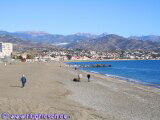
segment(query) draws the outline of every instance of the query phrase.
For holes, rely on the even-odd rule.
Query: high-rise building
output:
[[[11,56],[11,54],[13,51],[13,44],[11,43],[6,43],[0,42],[0,58],[4,58],[6,56]]]

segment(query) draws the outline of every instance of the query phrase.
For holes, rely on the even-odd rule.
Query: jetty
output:
[[[92,68],[105,67],[111,67],[111,65],[101,64],[92,64],[88,65],[84,64],[82,65],[74,65],[75,67],[84,68]]]

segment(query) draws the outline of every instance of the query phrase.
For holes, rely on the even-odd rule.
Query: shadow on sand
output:
[[[22,88],[22,86],[17,86],[19,85],[15,86],[9,86],[12,87],[17,87]]]

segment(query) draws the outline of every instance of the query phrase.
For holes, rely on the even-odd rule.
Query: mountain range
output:
[[[84,40],[96,38],[98,36],[94,35],[93,35],[89,33],[78,33],[71,35],[63,35],[55,34],[51,34],[44,32],[38,31],[34,32],[36,31],[31,31],[17,32],[13,32],[13,33],[5,31],[0,31],[0,35],[9,35],[19,38],[24,39],[22,40],[29,41],[27,40],[40,43],[58,44],[59,43],[69,43],[76,42]]]
[[[160,48],[160,42],[147,41],[134,39],[128,39],[117,35],[111,34],[95,39],[86,40],[85,42],[83,41],[76,43],[74,43],[67,45],[67,48],[78,49],[94,50],[98,50],[102,51],[107,50],[135,50],[139,49],[146,50],[151,50]]]
[[[103,33],[99,35],[96,35],[88,33],[78,33],[70,35],[51,34],[41,31],[26,31],[14,32],[0,31],[0,41],[6,42],[10,42],[16,44],[31,45],[40,44],[44,44],[53,45],[70,49],[78,49],[97,50],[125,50],[132,49],[130,50],[141,49],[149,50],[152,49],[159,49],[160,47],[160,36],[151,35],[145,36],[139,36],[123,37],[118,35],[112,34]]]

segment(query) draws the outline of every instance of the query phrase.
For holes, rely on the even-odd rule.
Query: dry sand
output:
[[[70,116],[69,120],[160,120],[160,91],[159,89],[135,84],[111,78],[107,78],[100,75],[92,74],[92,81],[88,83],[86,77],[86,73],[76,70],[72,69],[61,63],[61,68],[59,63],[15,63],[11,65],[4,66],[4,64],[0,64],[0,113],[5,112],[12,114],[39,113],[47,114],[58,113],[64,113]],[[25,88],[21,88],[20,78],[23,73],[27,76],[28,80]],[[73,82],[72,79],[80,73],[84,74],[81,82]]]

